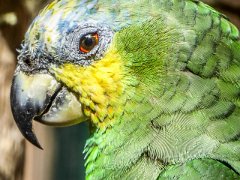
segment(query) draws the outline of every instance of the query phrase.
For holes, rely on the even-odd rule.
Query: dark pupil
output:
[[[96,36],[93,35],[95,34],[89,34],[81,38],[80,43],[80,51],[82,48],[82,50],[86,52],[86,51],[90,51],[96,46],[98,42],[97,41]]]
[[[90,36],[92,35],[87,35],[89,36],[84,37],[83,41],[85,45],[85,46],[89,47],[93,46],[94,42],[93,37]]]

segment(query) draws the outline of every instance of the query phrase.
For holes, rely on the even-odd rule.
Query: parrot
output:
[[[149,180],[186,179],[202,180],[207,179],[240,179],[240,44],[239,31],[226,16],[199,0],[85,0],[55,0],[46,6],[33,21],[26,33],[18,54],[18,62],[14,75],[11,90],[11,106],[13,115],[17,125],[24,137],[37,147],[42,148],[33,130],[33,120],[46,125],[62,127],[88,122],[90,134],[83,152],[85,155],[86,179],[145,179]]]

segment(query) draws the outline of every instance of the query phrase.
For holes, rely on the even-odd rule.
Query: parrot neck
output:
[[[124,121],[120,121],[114,125],[114,127],[103,130],[95,129],[91,136],[87,141],[86,146],[84,151],[86,160],[85,164],[86,170],[86,179],[103,179],[107,177],[111,177],[114,179],[118,177],[122,177],[126,170],[127,169],[132,167],[140,157],[144,156],[144,147],[146,147],[142,144],[142,140],[138,141],[137,135],[143,130],[144,126],[139,127],[139,123],[129,122],[128,124]]]
[[[111,126],[106,126],[106,128],[97,128],[95,125],[90,138],[87,140],[84,152],[86,160],[85,164],[86,170],[86,175],[87,179],[103,179],[107,177],[111,179],[115,179],[124,175],[127,171],[131,169],[139,163],[148,162],[149,160],[145,152],[147,145],[151,139],[149,136],[149,131],[151,131],[149,126],[149,122],[150,118],[146,118],[150,110],[148,106],[144,97],[139,95],[142,90],[140,86],[138,86],[136,81],[131,81],[132,83],[135,82],[134,86],[125,87],[124,94],[119,100],[125,105],[119,105],[119,110],[118,114],[116,114],[111,118],[117,118],[111,120]],[[162,167],[161,163],[154,160],[151,169],[152,173],[160,172]],[[139,167],[138,171],[141,171],[142,167]]]

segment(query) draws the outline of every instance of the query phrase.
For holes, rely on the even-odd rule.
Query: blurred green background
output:
[[[84,158],[82,153],[86,139],[89,135],[88,130],[88,124],[84,123],[66,128],[57,128],[47,127],[37,123],[34,123],[34,129],[44,149],[43,152],[24,140],[22,136],[19,132],[12,118],[9,101],[9,94],[12,77],[16,63],[16,48],[18,48],[23,38],[25,32],[32,20],[43,7],[47,4],[49,0],[0,0],[0,156],[0,180],[66,180],[79,180],[84,179]],[[204,0],[205,2],[214,7],[229,17],[233,23],[240,27],[240,0]]]

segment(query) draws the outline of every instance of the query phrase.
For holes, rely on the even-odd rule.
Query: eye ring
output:
[[[93,48],[94,50],[94,47],[98,45],[99,41],[99,36],[97,32],[93,33],[89,33],[81,37],[79,43],[79,49],[81,53],[85,53],[85,54],[90,52]]]
[[[59,54],[58,58],[61,59],[65,59],[70,62],[84,66],[86,66],[92,63],[93,61],[100,60],[103,56],[110,44],[113,38],[114,31],[110,27],[105,24],[101,24],[85,23],[87,24],[78,25],[73,27],[73,29],[70,28],[70,31],[65,32],[62,39],[61,48],[59,48]],[[97,34],[98,40],[94,47],[89,48],[91,49],[86,49],[86,51],[85,51],[80,47],[83,47],[82,44],[83,37],[90,34],[92,35]]]

